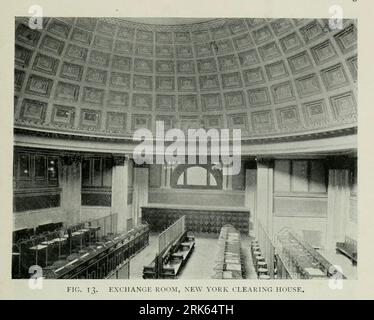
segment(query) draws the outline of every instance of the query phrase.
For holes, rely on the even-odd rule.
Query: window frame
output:
[[[177,189],[185,189],[206,190],[222,190],[222,172],[218,170],[214,170],[210,165],[190,164],[192,165],[180,165],[175,168],[172,172],[171,183],[171,187]],[[197,185],[187,184],[187,170],[193,167],[201,167],[207,171],[207,178],[206,185]],[[184,184],[178,184],[179,177],[184,173]],[[215,180],[216,185],[210,185],[210,178],[211,174]]]

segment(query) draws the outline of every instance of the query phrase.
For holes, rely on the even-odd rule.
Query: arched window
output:
[[[181,165],[174,169],[172,177],[172,186],[176,188],[190,188],[213,189],[222,189],[222,182],[221,171],[212,169],[210,166],[200,166],[202,165],[185,166]]]

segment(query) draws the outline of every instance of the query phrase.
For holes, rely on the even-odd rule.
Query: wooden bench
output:
[[[349,258],[352,262],[352,264],[357,264],[357,241],[351,238],[346,236],[344,242],[337,242],[336,245],[336,251],[339,253],[343,254]]]

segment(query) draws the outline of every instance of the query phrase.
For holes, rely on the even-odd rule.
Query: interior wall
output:
[[[242,168],[239,174],[231,177],[232,181],[232,189],[227,190],[217,189],[210,189],[202,187],[198,188],[182,188],[162,187],[162,174],[164,173],[161,165],[150,165],[149,176],[149,188],[148,203],[153,203],[171,205],[186,205],[232,207],[245,207],[245,170]],[[175,185],[172,180],[169,185]],[[174,177],[171,173],[170,178]]]
[[[347,218],[346,231],[346,236],[351,238],[355,240],[357,240],[358,227],[357,225],[358,221],[357,216],[358,215],[357,210],[357,158],[356,160],[352,166],[350,184],[350,195],[349,204],[350,202],[349,213]]]
[[[55,208],[50,208],[35,210],[30,211],[18,212],[13,213],[13,229],[16,230],[27,228],[35,228],[39,225],[50,223],[64,222],[67,219],[66,214],[59,206]]]
[[[101,218],[106,216],[110,214],[111,213],[111,209],[110,207],[100,206],[82,206],[81,209],[81,217],[82,221],[84,221]]]
[[[350,190],[348,214],[343,223],[345,236],[357,240],[357,159],[352,159],[336,158],[334,163],[330,163],[328,159],[320,160],[274,160],[274,180],[273,233],[274,237],[283,227],[289,227],[300,234],[301,237],[316,247],[327,247],[328,210],[328,195],[327,191],[328,183],[328,173],[329,169],[337,167],[349,170],[350,178]]]
[[[202,190],[180,189],[168,189],[154,188],[149,190],[149,194],[148,198],[150,203],[166,204],[171,205],[188,205],[211,206],[234,207],[244,207],[245,201],[245,195],[244,191],[230,190]]]
[[[61,207],[61,190],[60,186],[61,176],[61,165],[59,160],[57,154],[43,150],[27,148],[15,148],[14,153],[13,180],[13,216],[14,230],[26,228],[34,228],[41,224],[62,222],[67,219],[66,214]]]
[[[274,163],[273,228],[274,237],[284,227],[290,227],[309,243],[317,247],[323,247],[326,242],[327,204],[327,168],[324,160],[275,160]]]

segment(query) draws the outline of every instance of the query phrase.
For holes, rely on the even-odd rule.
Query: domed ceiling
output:
[[[344,20],[343,30],[330,30],[326,19],[228,19],[170,20],[168,25],[150,19],[147,25],[147,19],[105,18],[45,18],[43,30],[29,30],[26,18],[17,18],[15,40],[15,128],[36,128],[46,131],[80,133],[102,136],[131,137],[131,133],[138,128],[155,129],[155,121],[164,121],[166,128],[177,127],[183,130],[190,128],[240,128],[244,137],[271,137],[333,130],[339,128],[356,127],[357,115],[357,42],[356,21]]]

